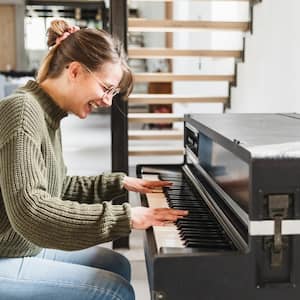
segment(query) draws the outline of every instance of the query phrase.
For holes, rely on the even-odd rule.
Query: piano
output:
[[[141,195],[142,205],[149,207],[169,207],[189,210],[189,215],[172,224],[151,227],[145,231],[145,257],[152,300],[273,300],[280,299],[295,300],[300,298],[300,125],[300,114],[191,114],[184,117],[184,142],[185,152],[182,164],[167,165],[161,164],[137,165],[137,175],[142,178],[168,180],[174,184],[157,192]]]

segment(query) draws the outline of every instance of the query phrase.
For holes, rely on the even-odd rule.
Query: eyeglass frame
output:
[[[109,88],[99,79],[96,76],[87,66],[83,65],[84,68],[91,74],[94,79],[102,89],[103,91],[103,97],[104,97],[108,96],[113,97],[120,93],[120,89],[121,90],[118,86],[117,88],[113,87]]]

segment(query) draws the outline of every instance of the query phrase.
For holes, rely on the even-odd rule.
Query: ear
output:
[[[75,80],[76,80],[82,76],[83,76],[84,71],[82,65],[78,62],[74,61],[70,63],[67,70],[68,70],[68,78],[71,82]]]

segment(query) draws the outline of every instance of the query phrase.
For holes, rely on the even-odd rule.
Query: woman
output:
[[[110,106],[114,95],[120,92],[129,93],[132,85],[131,73],[127,66],[119,46],[107,33],[98,30],[73,28],[61,19],[52,22],[48,32],[48,44],[51,48],[43,62],[37,76],[37,80],[29,82],[10,96],[0,102],[0,235],[0,299],[73,299],[134,299],[134,292],[130,284],[130,267],[128,262],[122,255],[96,245],[130,234],[131,229],[145,229],[153,225],[162,225],[166,222],[175,221],[188,213],[184,211],[167,209],[154,209],[139,207],[130,208],[128,204],[112,205],[109,200],[122,194],[125,190],[146,193],[157,187],[168,186],[169,182],[143,180],[129,177],[122,173],[104,174],[92,177],[67,176],[62,154],[60,127],[60,121],[70,112],[84,119],[96,107]]]

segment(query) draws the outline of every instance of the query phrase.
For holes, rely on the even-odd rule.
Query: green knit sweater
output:
[[[25,86],[19,89],[12,95],[0,101],[0,238],[0,257],[16,257],[36,255],[43,248],[52,248],[64,250],[76,250],[85,248],[123,236],[130,234],[130,209],[128,204],[118,205],[112,205],[108,201],[124,192],[122,184],[125,173],[110,173],[92,177],[67,176],[62,154],[60,122],[67,114],[57,106],[53,100],[41,89],[35,81],[29,81]]]

